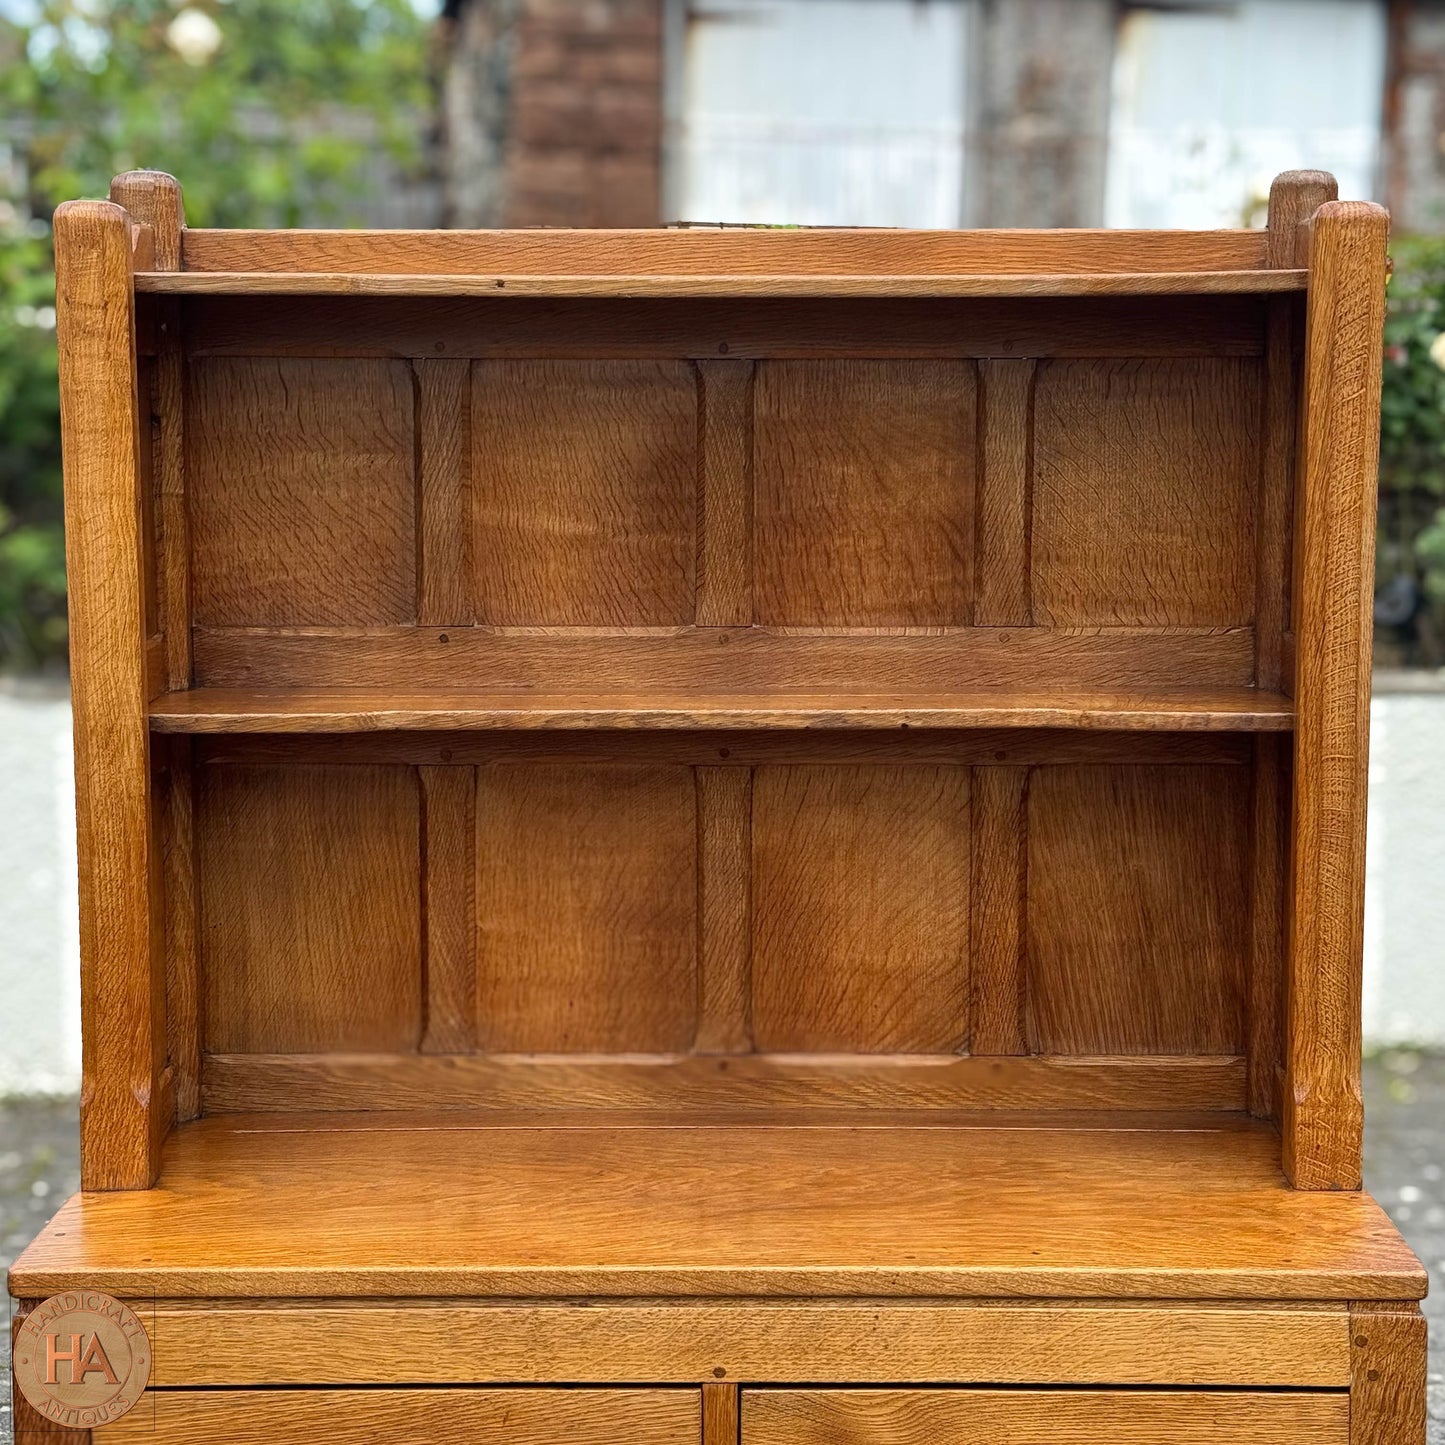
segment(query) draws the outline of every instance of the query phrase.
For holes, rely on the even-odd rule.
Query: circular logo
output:
[[[23,1319],[14,1340],[13,1373],[22,1395],[40,1415],[59,1426],[80,1429],[98,1427],[121,1417],[139,1401],[150,1376],[151,1348],[144,1326],[129,1307],[105,1293],[78,1289],[48,1298]]]

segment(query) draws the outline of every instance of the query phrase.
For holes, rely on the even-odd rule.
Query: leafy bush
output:
[[[0,670],[64,665],[64,587],[52,263],[48,219],[56,203],[74,196],[105,196],[112,174],[139,166],[171,171],[182,179],[188,220],[192,225],[291,226],[320,219],[343,223],[371,173],[378,148],[400,167],[419,157],[429,93],[427,24],[410,0],[30,0],[21,23],[0,18],[0,104],[9,152],[0,145]]]
[[[1417,237],[1399,241],[1393,246],[1395,269],[1388,296],[1383,384],[1376,612],[1381,643],[1394,643],[1400,661],[1427,666],[1445,665],[1445,238]]]

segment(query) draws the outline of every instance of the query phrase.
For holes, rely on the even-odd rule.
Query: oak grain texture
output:
[[[1233,732],[1172,732],[1052,728],[902,729],[704,729],[556,729],[218,734],[193,738],[197,757],[207,762],[287,763],[305,761],[341,766],[404,762],[415,765],[501,762],[681,763],[694,766],[749,766],[764,763],[946,763],[976,766],[1065,766],[1071,763],[1250,766],[1254,755],[1250,737]]]
[[[1260,371],[1257,363],[1232,359],[1053,361],[1040,365],[1035,382],[1031,551],[1033,619],[1044,625],[1240,626],[1252,621],[1254,584],[1253,516],[1260,441]]]
[[[664,626],[691,623],[694,612],[697,394],[693,369],[680,361],[488,361],[472,366],[472,484],[471,546],[478,621],[499,626]]]
[[[465,765],[420,767],[423,895],[421,902],[424,936],[424,967],[422,1052],[437,1054],[468,1053],[475,1045],[477,930],[475,837],[476,769]]]
[[[699,492],[695,621],[698,626],[750,626],[754,620],[752,535],[753,523],[753,401],[754,367],[748,360],[710,359],[698,363],[697,469]]]
[[[1351,1380],[1349,1445],[1425,1445],[1427,1425],[1427,1323],[1418,1306],[1375,1302],[1353,1302],[1349,1310]]]
[[[329,1049],[380,1052],[415,1049],[421,1033],[420,799],[416,771],[403,765],[350,769],[306,766],[203,767],[198,783],[197,826],[205,1044],[208,1050],[307,1053]]]
[[[1083,767],[1034,771],[1028,795],[1028,1007],[1031,1046],[1044,1053],[1237,1054],[1243,1046],[1247,900],[1248,776],[1231,768]]]
[[[865,1445],[927,1445],[938,1440],[967,1440],[972,1445],[1074,1445],[1081,1441],[1107,1441],[1114,1445],[1324,1445],[1348,1445],[1349,1403],[1345,1393],[1254,1393],[952,1390],[748,1390],[743,1391],[743,1434],[750,1445],[835,1445],[840,1439]]]
[[[417,531],[417,621],[430,625],[469,625],[475,621],[470,542],[472,509],[471,364],[465,360],[432,358],[414,362],[416,460],[419,519]]]
[[[1299,1188],[1359,1189],[1363,1114],[1360,1084],[1362,953],[1375,512],[1388,214],[1370,203],[1327,202],[1315,213],[1310,250],[1311,284],[1306,321],[1301,457],[1297,505],[1302,525],[1293,614],[1298,639],[1291,894],[1282,1135],[1285,1170]]]
[[[163,740],[166,771],[164,791],[162,881],[163,887],[167,1057],[173,1071],[178,1121],[195,1118],[200,1110],[201,1060],[201,996],[198,929],[198,885],[196,856],[194,743],[191,739],[179,737]]]
[[[965,297],[1265,294],[1304,290],[1308,273],[1303,270],[1257,270],[1117,273],[942,275],[798,275],[794,274],[668,275],[510,274],[485,276],[418,273],[286,272],[137,273],[137,291],[167,294],[264,294],[277,295],[649,297],[757,296],[810,297]]]
[[[1252,786],[1248,879],[1250,895],[1246,1025],[1251,1112],[1261,1117],[1279,1118],[1279,1080],[1282,1061],[1282,1022],[1284,1010],[1285,897],[1287,882],[1290,781],[1288,752],[1277,737],[1260,735],[1256,738]]]
[[[1307,240],[1301,233],[1320,205],[1338,200],[1338,184],[1331,174],[1317,170],[1293,170],[1279,173],[1270,185],[1266,235],[1266,265],[1275,268],[1309,267],[1309,250]]]
[[[161,1190],[76,1195],[14,1265],[10,1287],[29,1298],[80,1283],[121,1295],[179,1297],[566,1297],[909,1296],[1279,1300],[1419,1299],[1426,1276],[1379,1207],[1365,1193],[1292,1191],[1280,1175],[1275,1131],[1242,1119],[1135,1128],[1124,1115],[1051,1127],[1042,1119],[965,1121],[950,1127],[860,1127],[844,1122],[660,1127],[587,1126],[586,1117],[489,1127],[477,1116],[417,1123],[362,1114],[349,1121],[303,1115],[208,1117],[179,1127],[168,1141]]]
[[[695,768],[697,835],[697,952],[698,986],[697,1026],[693,1047],[699,1053],[746,1053],[751,1051],[752,893],[752,772],[748,768],[707,766]]]
[[[581,1380],[670,1384],[763,1379],[779,1383],[831,1380],[887,1384],[947,1380],[1014,1384],[1345,1387],[1350,1381],[1348,1310],[1340,1304],[1239,1305],[1149,1302],[934,1301],[904,1300],[514,1302],[404,1300],[377,1302],[259,1300],[235,1303],[161,1300],[154,1306],[155,1386],[338,1384],[461,1384],[498,1380],[540,1384]],[[317,1355],[307,1342],[345,1337],[351,1348]]]
[[[192,552],[192,597],[195,624],[237,626],[394,624],[415,621],[417,615],[413,389],[410,367],[402,361],[216,358],[191,360],[187,374],[186,470]]]
[[[66,203],[56,212],[57,317],[60,381],[78,846],[82,1032],[81,1162],[83,1184],[90,1189],[148,1188],[159,1165],[155,1140],[164,1130],[159,1082],[164,1062],[164,970],[155,941],[151,871],[159,871],[152,817],[146,678],[139,419],[129,222],[120,206],[99,201]]]
[[[142,430],[149,433],[152,507],[147,549],[155,561],[155,581],[169,687],[185,686],[190,676],[190,620],[189,533],[184,482],[184,361],[181,346],[181,303],[173,298],[159,298],[150,319],[154,349],[149,386],[140,392],[147,411],[142,415]],[[181,263],[181,236],[186,224],[181,189],[175,178],[157,171],[129,171],[113,178],[109,198],[151,229],[152,265],[159,271],[178,271]]]
[[[315,691],[202,688],[165,694],[149,705],[150,726],[156,733],[321,733],[466,729],[675,729],[728,727],[743,729],[1040,727],[1114,731],[1287,731],[1293,723],[1292,704],[1283,695],[1246,688],[1213,691],[1118,694],[1060,690],[1059,694],[995,692],[860,695],[768,693],[692,694],[653,691],[629,694],[399,693],[342,689]]]
[[[1033,401],[1036,360],[990,360],[979,364],[978,457],[974,570],[973,623],[984,626],[1025,626],[1032,623],[1030,559],[1032,488]]]
[[[401,1389],[148,1392],[134,1410],[115,1424],[93,1432],[96,1445],[131,1441],[157,1445],[309,1445],[319,1438],[339,1445],[370,1445],[377,1440],[506,1440],[509,1445],[614,1445],[622,1438],[637,1445],[695,1445],[699,1428],[699,1398],[697,1390],[473,1388],[456,1390]]]
[[[1267,242],[1262,231],[1000,230],[975,231],[806,228],[795,229],[690,227],[680,229],[436,231],[296,230],[284,231],[189,229],[183,239],[183,269],[192,272],[351,272],[359,274],[538,275],[854,275],[1051,274],[1072,273],[1107,275],[1140,271],[1249,271],[1266,266]]]
[[[1027,818],[1028,769],[1001,766],[974,769],[971,775],[971,878],[969,891],[971,1002],[969,1049],[975,1055],[1021,1055],[1027,1053],[1026,1018],[1028,867]]]
[[[696,1029],[696,807],[693,778],[686,767],[637,765],[561,764],[498,765],[480,770],[476,810],[478,939],[477,1040],[483,1050],[518,1053],[637,1052],[686,1050]]]
[[[1299,297],[1271,301],[1267,318],[1262,439],[1255,523],[1256,585],[1254,612],[1256,643],[1256,684],[1264,688],[1293,691],[1293,666],[1287,666],[1285,635],[1291,623],[1290,610],[1294,562],[1294,497],[1298,452],[1299,397],[1304,308]]]
[[[498,678],[517,692],[607,694],[663,691],[862,694],[958,691],[1138,693],[1140,689],[1178,692],[1252,687],[1255,663],[1251,628],[887,628],[838,632],[825,629],[656,627],[628,628],[433,628],[399,627],[198,627],[193,634],[197,685],[223,688],[390,689],[401,679],[421,693],[494,687]]]
[[[205,1059],[203,1093],[207,1113],[436,1109],[447,1110],[717,1108],[762,1111],[785,1108],[926,1111],[965,1107],[1004,1109],[1183,1109],[1225,1112],[1245,1109],[1245,1059],[1225,1056],[1039,1057],[1017,1058],[906,1054],[813,1054],[651,1055],[499,1055],[431,1057],[408,1055],[210,1055]]]
[[[976,388],[974,369],[964,362],[854,360],[850,361],[771,361],[758,364],[754,401],[756,609],[761,624],[801,627],[959,626],[970,620],[972,513]]]
[[[958,767],[761,767],[753,783],[753,896],[752,1019],[754,1042],[759,1050],[934,1053],[962,1050],[967,1044],[969,985],[969,772]]]
[[[737,1384],[704,1383],[701,1390],[702,1426],[702,1445],[740,1445],[740,1393]]]

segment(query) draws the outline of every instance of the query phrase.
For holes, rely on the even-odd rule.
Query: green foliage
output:
[[[143,167],[170,171],[182,180],[188,221],[194,225],[281,226],[353,220],[348,206],[364,188],[379,150],[400,168],[417,159],[429,101],[427,24],[408,0],[43,0],[5,6],[0,24],[0,113],[17,154],[8,185],[0,167],[0,667],[36,667],[63,662],[65,638],[53,293],[48,217],[60,200],[105,195],[113,173]]]
[[[60,487],[59,413],[54,336],[54,290],[48,237],[30,236],[14,226],[0,230],[0,659],[11,665],[34,666],[63,655],[66,637],[63,546],[58,506]]]
[[[1377,572],[1382,596],[1395,590],[1402,614],[1414,599],[1414,614],[1395,628],[1406,661],[1428,665],[1445,664],[1445,238],[1415,236],[1394,245],[1395,272],[1389,290],[1385,343],[1380,480],[1380,517]]]

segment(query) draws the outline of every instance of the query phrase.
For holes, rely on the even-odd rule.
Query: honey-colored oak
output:
[[[1423,1445],[1424,1273],[1360,1183],[1359,1029],[1373,497],[1387,217],[1306,170],[1277,178],[1264,231],[921,231],[703,227],[633,231],[358,232],[189,230],[173,178],[133,171],[55,218],[78,790],[84,1052],[83,1184],[10,1276],[21,1306],[75,1285],[152,1301],[158,1378],[145,1406],[103,1439],[635,1439],[709,1445],[1085,1440]]]
[[[605,1296],[867,1295],[1225,1299],[1419,1298],[1424,1274],[1377,1205],[1363,1194],[1291,1191],[1280,1176],[1273,1130],[1243,1120],[1135,1127],[1127,1115],[1055,1128],[1043,1118],[858,1128],[846,1120],[769,1126],[747,1122],[600,1125],[567,1114],[494,1123],[475,1117],[229,1116],[183,1125],[170,1139],[161,1190],[81,1196],[69,1202],[12,1269],[11,1288],[35,1298],[81,1282],[127,1296]]]
[[[1311,1394],[1144,1392],[1133,1393],[970,1390],[748,1390],[743,1391],[742,1438],[752,1445],[831,1445],[843,1439],[863,1445],[919,1445],[940,1440],[1058,1445],[1097,1441],[1118,1445],[1153,1445],[1166,1440],[1173,1445],[1347,1445],[1349,1438],[1349,1398],[1342,1392]]]

